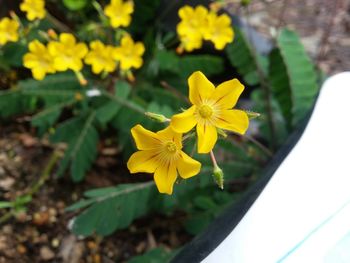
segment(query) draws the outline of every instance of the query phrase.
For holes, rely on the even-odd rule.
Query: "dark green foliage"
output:
[[[129,263],[165,263],[169,262],[176,252],[170,252],[160,247],[148,251],[144,254],[140,256],[133,257],[132,259],[127,262]]]
[[[270,56],[269,79],[270,80],[273,92],[282,110],[284,116],[288,123],[289,127],[297,125],[304,117],[311,108],[314,102],[319,89],[317,82],[317,78],[314,67],[303,47],[296,33],[289,30],[285,29],[282,30],[277,39],[278,49],[273,51]]]
[[[62,142],[66,142],[68,145],[65,155],[60,164],[58,176],[61,176],[70,164],[70,171],[73,181],[80,181],[84,178],[85,174],[90,168],[96,157],[97,153],[98,133],[93,124],[95,117],[95,112],[92,112],[86,116],[73,118],[59,125],[51,139],[51,141],[55,143]]]
[[[226,53],[229,59],[231,64],[236,68],[238,72],[243,78],[245,83],[249,85],[257,85],[260,81],[258,76],[257,67],[256,63],[257,63],[255,56],[258,56],[253,53],[252,48],[249,43],[246,39],[243,32],[238,28],[234,28],[235,33],[235,37],[234,42],[228,45],[226,49]]]
[[[68,210],[74,210],[80,208],[87,208],[79,216],[75,218],[72,228],[73,232],[77,234],[86,236],[95,233],[102,235],[108,235],[118,229],[122,229],[128,226],[132,221],[148,212],[153,207],[152,202],[158,195],[153,182],[148,183],[132,184],[124,184],[113,187],[87,191],[84,195],[87,198],[80,201],[67,209]]]

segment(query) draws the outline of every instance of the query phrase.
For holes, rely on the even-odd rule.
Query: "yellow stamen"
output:
[[[213,113],[213,111],[212,107],[211,107],[207,105],[203,105],[201,106],[200,106],[198,111],[201,117],[206,119],[211,117]]]
[[[173,142],[167,142],[165,146],[166,150],[170,153],[172,154],[176,152],[177,151],[177,147],[175,143]]]

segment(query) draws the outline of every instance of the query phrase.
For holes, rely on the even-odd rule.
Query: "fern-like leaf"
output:
[[[315,72],[314,66],[305,51],[303,46],[295,32],[286,29],[282,30],[277,39],[278,48],[271,52],[270,57],[269,78],[272,88],[273,93],[275,97],[280,105],[283,114],[287,121],[290,128],[298,124],[304,117],[311,108],[314,102],[319,89],[317,82],[317,76]]]
[[[76,234],[85,236],[90,235],[95,232],[100,235],[108,235],[118,229],[122,229],[126,227],[135,219],[145,214],[152,209],[154,199],[158,195],[153,182],[145,182],[147,183],[131,184],[123,184],[116,187],[111,187],[88,191],[84,194],[87,198],[80,201],[67,208],[68,212],[80,208],[86,208],[83,212],[74,219],[72,227],[72,231]]]
[[[58,172],[58,176],[61,176],[65,171],[69,165],[72,178],[75,181],[80,181],[84,178],[85,174],[90,168],[96,157],[97,153],[98,133],[93,125],[93,122],[95,118],[95,112],[91,112],[86,118],[78,117],[68,121],[59,126],[55,133],[51,138],[52,142],[68,142],[68,148],[65,153],[65,155],[61,162]]]

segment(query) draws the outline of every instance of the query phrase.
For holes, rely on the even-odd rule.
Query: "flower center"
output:
[[[201,106],[200,106],[198,111],[201,117],[206,119],[211,117],[213,113],[213,111],[212,107],[211,107],[207,105],[203,105]]]
[[[165,147],[168,152],[169,153],[173,154],[174,153],[177,151],[177,147],[175,143],[173,142],[167,142],[165,146]]]

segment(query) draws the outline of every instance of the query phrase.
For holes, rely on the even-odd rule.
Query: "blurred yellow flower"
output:
[[[199,173],[202,164],[193,159],[181,150],[182,148],[182,134],[176,133],[169,127],[155,133],[145,129],[140,125],[136,125],[130,130],[135,141],[138,151],[132,155],[128,161],[127,166],[131,173],[136,173],[140,172],[149,173],[154,173],[154,179],[160,193],[172,194],[173,190],[173,186],[179,173],[180,177],[187,179]]]
[[[26,16],[28,20],[32,21],[36,19],[42,19],[44,18],[46,14],[45,5],[45,1],[43,0],[24,0],[20,5],[20,10],[24,12],[26,12]]]
[[[86,56],[85,59],[85,63],[92,66],[92,71],[94,74],[98,74],[102,72],[103,71],[108,72],[112,72],[115,70],[116,66],[116,61],[113,59],[114,47],[113,47],[109,45],[104,45],[101,41],[97,40],[90,42],[90,50]]]
[[[207,153],[212,150],[217,140],[217,128],[228,130],[241,134],[245,133],[249,125],[249,120],[247,114],[241,110],[232,109],[235,105],[240,95],[243,91],[244,87],[236,78],[225,82],[216,87],[207,79],[203,73],[196,71],[188,78],[189,92],[189,96],[190,102],[194,105],[182,113],[174,115],[171,120],[170,126],[175,132],[184,133],[189,131],[196,126],[198,141],[197,147],[198,153]]]
[[[128,35],[125,35],[121,40],[121,44],[120,46],[115,48],[114,53],[114,58],[118,61],[120,62],[120,66],[121,70],[125,71],[130,69],[132,68],[136,68],[136,69],[141,67],[143,63],[142,56],[144,54],[145,50],[143,43],[139,42],[134,43],[133,39]]]
[[[81,70],[83,66],[82,60],[88,52],[87,44],[83,43],[76,43],[76,39],[72,34],[66,33],[61,33],[59,37],[59,41],[55,41],[49,42],[48,47],[49,52],[54,58],[54,66],[57,71],[65,71],[69,69],[77,72]]]
[[[128,1],[124,2],[123,0],[111,0],[111,3],[104,8],[104,12],[106,16],[110,18],[110,22],[112,27],[117,28],[123,26],[125,27],[129,25],[131,21],[131,14],[133,13],[134,9],[133,3],[132,1]]]
[[[231,21],[230,17],[226,14],[223,14],[219,16],[215,13],[214,12],[210,12],[207,18],[208,20],[208,26],[204,32],[204,36],[203,34],[205,40],[209,40],[213,42],[216,49],[221,50],[226,46],[226,44],[230,43],[233,41],[234,35],[233,29],[231,25]]]
[[[33,77],[38,80],[42,80],[46,75],[48,73],[55,73],[55,69],[53,65],[53,58],[48,51],[48,50],[45,45],[38,41],[39,40],[35,40],[29,43],[29,50],[30,52],[24,55],[23,60],[24,66],[30,69],[31,69]]]
[[[19,37],[18,33],[19,23],[15,20],[13,20],[7,17],[6,17],[0,20],[0,45],[5,45],[6,43],[11,41],[14,42],[18,41]]]
[[[199,5],[194,8],[190,6],[186,5],[178,10],[178,14],[181,19],[180,23],[177,26],[177,32],[180,38],[182,44],[186,51],[191,51],[194,49],[200,48],[202,45],[202,40],[203,34],[206,29],[207,25],[207,21],[208,9],[201,5]]]

